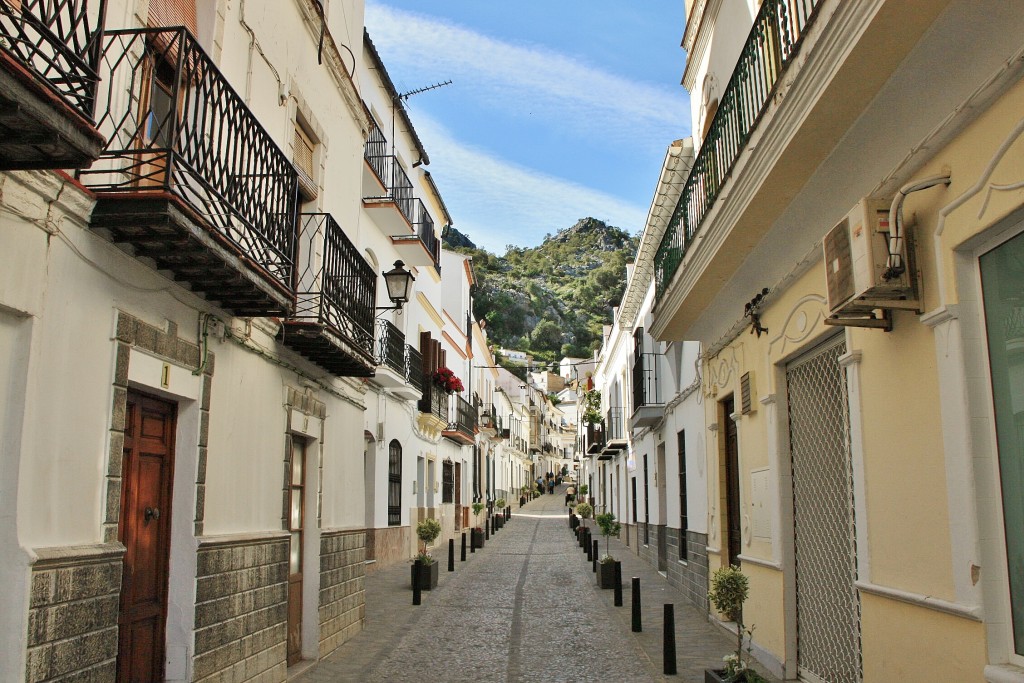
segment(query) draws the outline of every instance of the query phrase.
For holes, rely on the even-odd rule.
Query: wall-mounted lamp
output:
[[[383,273],[389,299],[395,305],[391,307],[377,307],[377,310],[401,310],[404,304],[410,300],[412,283],[415,279],[411,272],[405,270],[403,261],[397,260],[394,264],[394,268]]]

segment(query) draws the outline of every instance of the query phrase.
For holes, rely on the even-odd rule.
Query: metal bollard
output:
[[[589,534],[587,534],[585,540],[585,549],[588,561],[593,561],[593,551],[592,553],[593,547],[590,538]]]
[[[641,600],[640,581],[639,577],[632,577],[632,632],[638,633],[642,632],[641,613]]]
[[[475,553],[476,547],[476,536],[475,532],[471,534],[470,547],[470,549],[471,553]]]
[[[448,567],[448,571],[452,573],[455,569],[454,560],[454,538],[449,539]]]
[[[485,522],[485,540],[489,540],[490,538],[490,519],[486,517]]]
[[[422,567],[418,565],[414,565],[415,569],[413,573],[414,577],[413,584],[413,593],[412,604],[416,606],[421,604],[421,598],[420,575],[422,571]]]
[[[621,562],[617,560],[614,564],[614,606],[620,607],[623,606],[622,588],[621,581]]]
[[[592,545],[592,555],[591,555],[593,567],[593,572],[596,573],[597,572],[597,568],[599,553],[599,540],[593,540]]]
[[[462,562],[466,561],[466,532],[463,531],[461,534],[461,548],[460,561]]]
[[[667,602],[664,606],[664,624],[663,647],[663,673],[666,675],[673,675],[677,674],[676,650],[675,637],[674,610],[674,605]]]

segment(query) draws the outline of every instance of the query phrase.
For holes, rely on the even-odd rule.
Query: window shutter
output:
[[[149,0],[149,11],[148,22],[151,27],[185,26],[195,37],[197,33],[197,24],[195,0]]]
[[[306,201],[316,200],[318,187],[315,181],[314,164],[314,156],[315,144],[298,123],[295,127],[293,148],[294,146],[293,159],[294,165],[298,172],[300,192]]]
[[[742,375],[740,379],[741,399],[741,414],[747,415],[754,412],[752,395],[753,391],[751,373],[747,372]]]

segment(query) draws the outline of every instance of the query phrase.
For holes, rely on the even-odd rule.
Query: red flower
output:
[[[462,392],[464,387],[460,379],[449,368],[442,366],[433,372],[431,376],[433,384],[450,394],[455,393]]]

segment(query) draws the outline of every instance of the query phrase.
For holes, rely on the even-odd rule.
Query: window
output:
[[[685,430],[677,432],[677,443],[679,482],[680,524],[679,553],[679,559],[684,561],[688,560],[688,545],[687,541],[688,519],[687,492],[686,456],[685,441]]]
[[[400,443],[396,440],[392,440],[389,445],[388,497],[388,526],[401,526],[401,497],[402,475],[402,449]]]
[[[1020,352],[1024,345],[1024,234],[1020,234],[980,257],[982,288],[995,418],[996,436],[1002,492],[1002,499],[1011,604],[1014,649],[1017,654],[1024,655],[1024,480],[1020,474],[1024,465],[1024,391],[1020,378],[1024,370],[1024,355]]]
[[[443,480],[442,503],[454,503],[455,480],[454,471],[454,464],[450,461],[444,461],[442,474]]]

